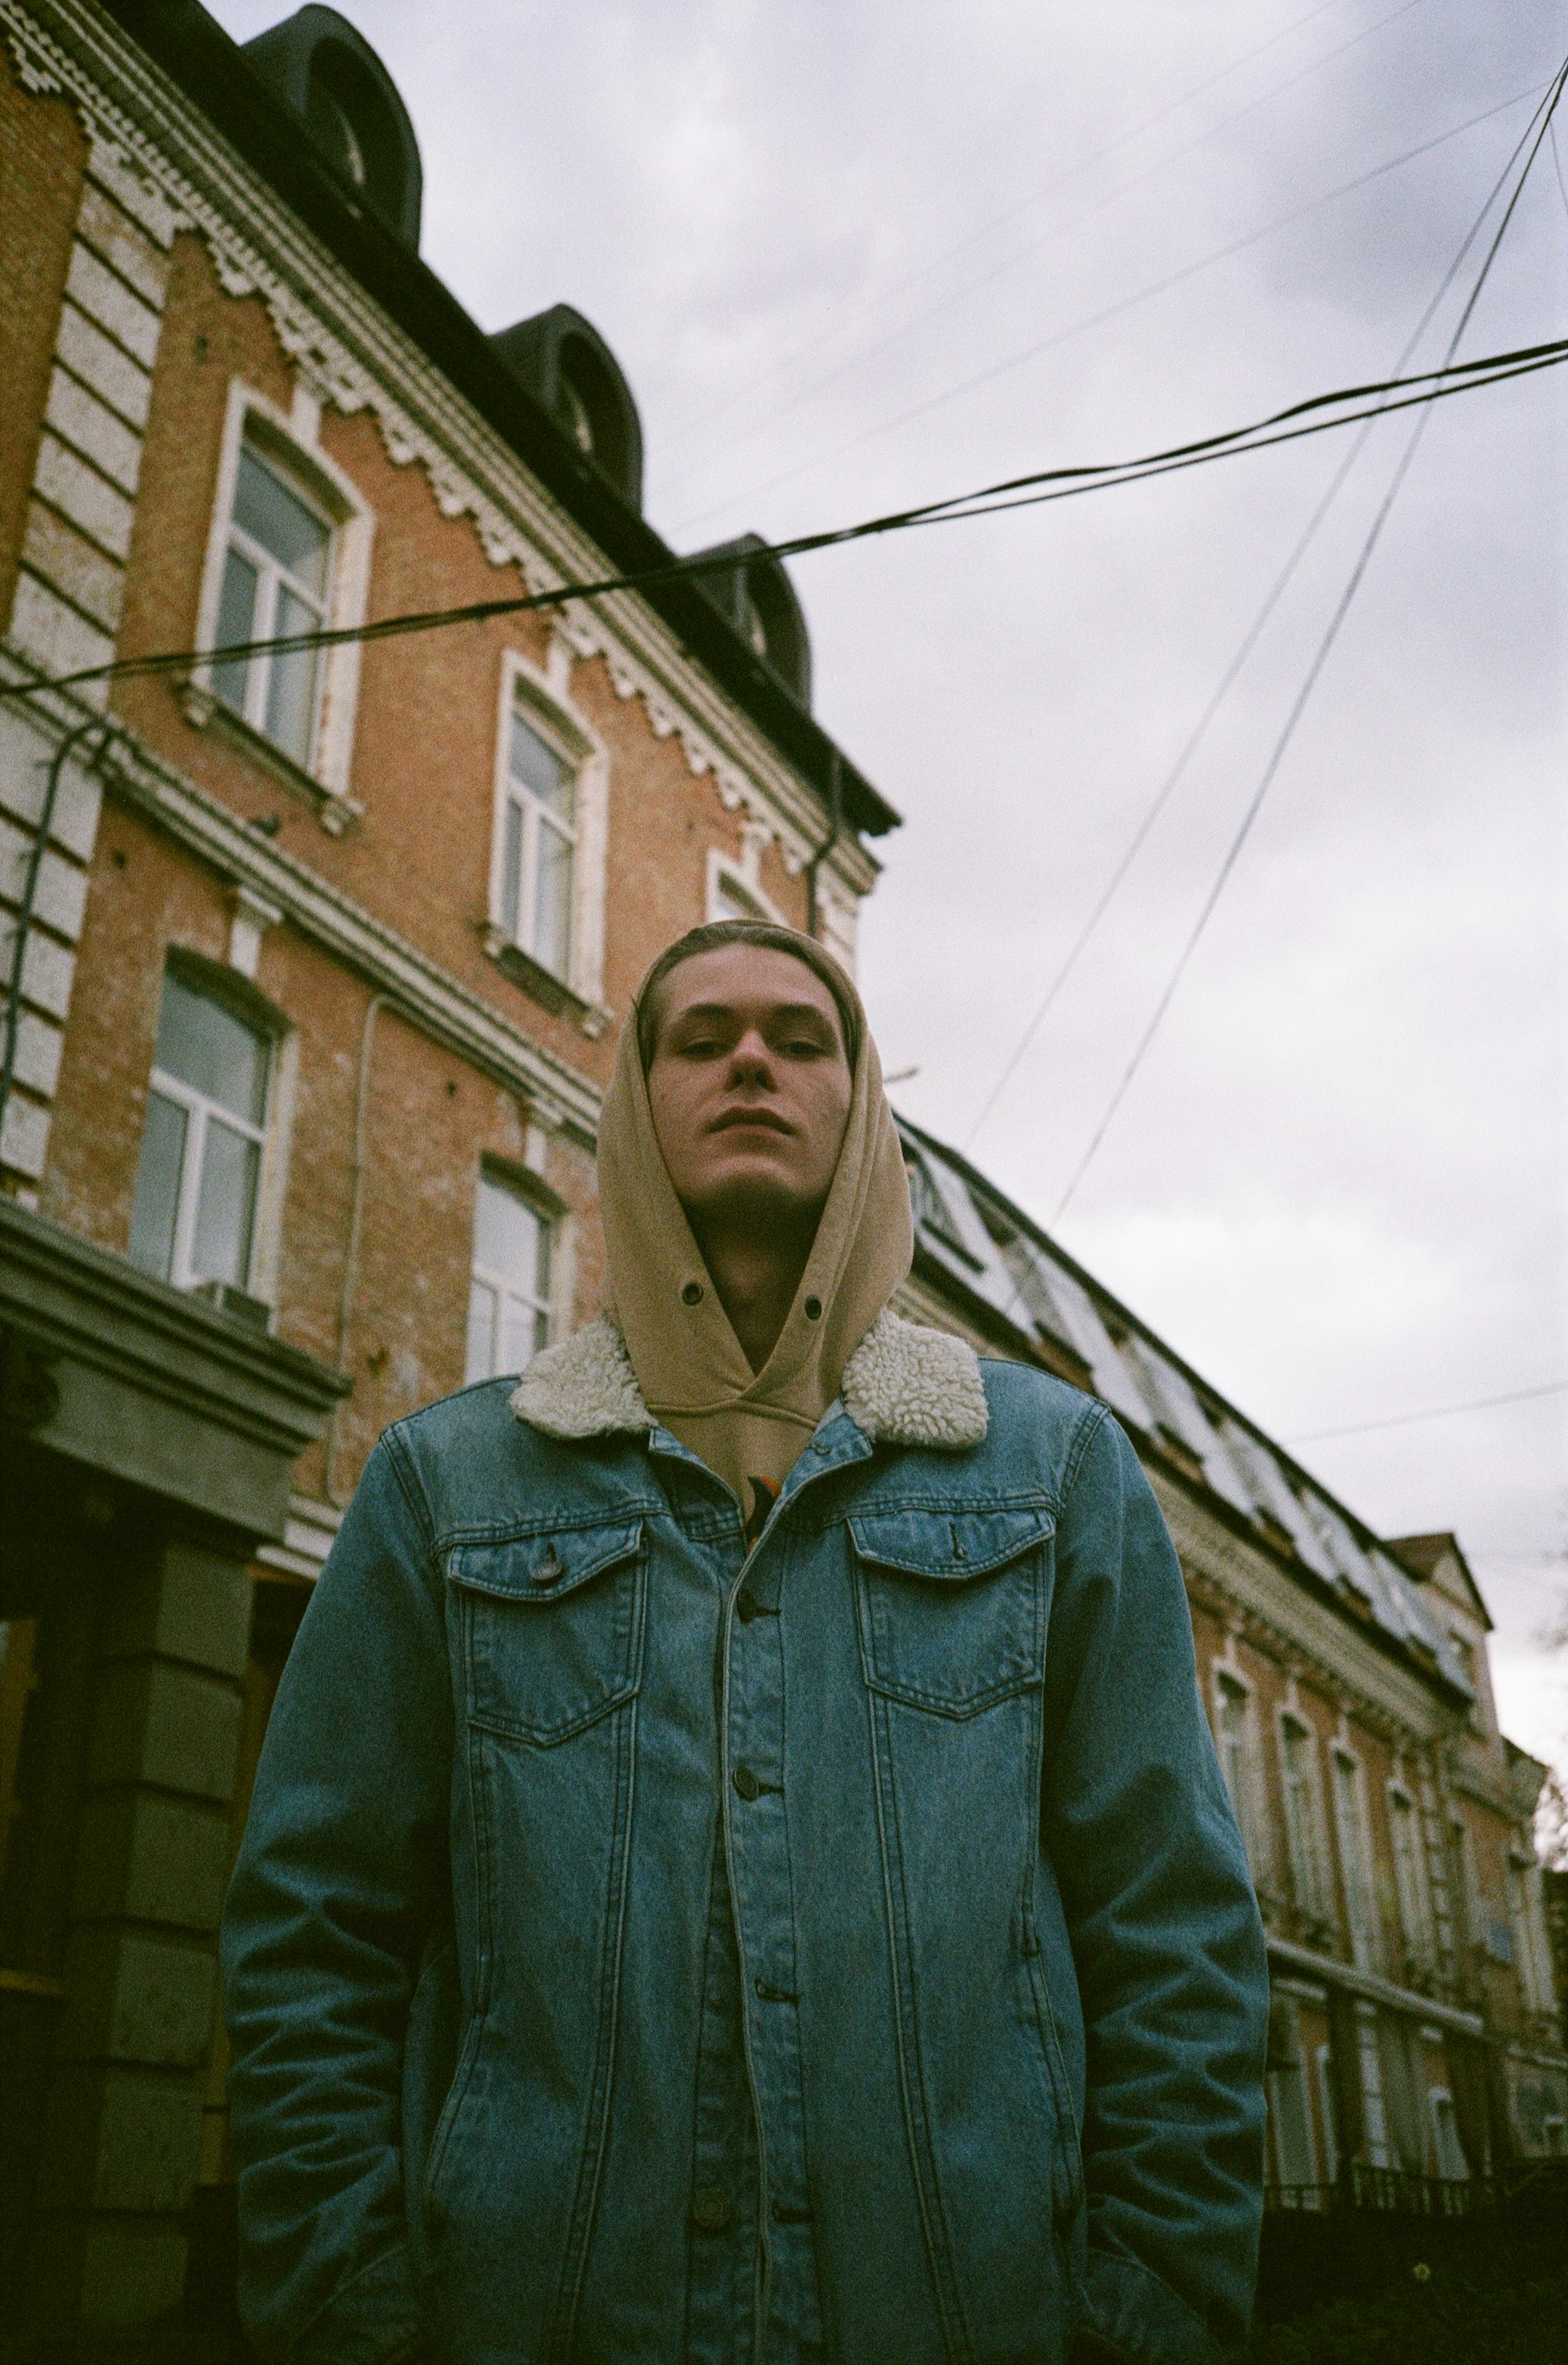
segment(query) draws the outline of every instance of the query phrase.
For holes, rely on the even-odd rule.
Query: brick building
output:
[[[371,1443],[388,1420],[578,1326],[599,1299],[591,1149],[616,1025],[652,954],[700,917],[754,911],[811,926],[852,965],[857,909],[895,813],[812,719],[806,624],[781,567],[743,539],[711,576],[450,632],[42,693],[0,704],[0,916],[8,936],[0,1146],[0,1406],[6,1448],[0,1631],[0,2322],[133,2327],[178,2306],[190,2277],[220,2272],[228,2164],[213,1932],[270,1700],[305,1600]],[[612,353],[566,305],[487,338],[419,261],[420,157],[401,99],[372,51],[334,11],[311,6],[241,51],[191,0],[0,0],[0,257],[11,332],[0,359],[0,669],[16,685],[125,657],[480,600],[655,566],[670,554],[642,518],[639,419]],[[1384,1548],[948,1152],[909,1135],[921,1243],[909,1307],[1105,1395],[1139,1442],[1187,1564],[1205,1691],[1264,1895],[1276,1980],[1271,2176],[1294,2193],[1325,2184],[1339,2164],[1473,2180],[1514,2152],[1560,2148],[1567,2092],[1526,1825],[1540,1770],[1497,1736],[1485,1684],[1485,1613],[1450,1537]]]

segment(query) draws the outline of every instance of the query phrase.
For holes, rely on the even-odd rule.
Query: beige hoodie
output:
[[[778,1340],[764,1368],[755,1374],[720,1302],[659,1150],[639,1052],[634,1009],[622,1028],[615,1070],[603,1106],[599,1144],[599,1198],[608,1254],[610,1302],[651,1412],[733,1488],[753,1532],[839,1387],[844,1366],[910,1269],[913,1233],[907,1179],[875,1047],[864,1025],[851,1104],[837,1168],[805,1272]]]

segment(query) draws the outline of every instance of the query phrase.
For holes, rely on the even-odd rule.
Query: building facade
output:
[[[1547,1769],[1499,1733],[1487,1666],[1488,1616],[1458,1542],[1449,1533],[1382,1541],[950,1149],[906,1129],[919,1239],[906,1310],[961,1328],[980,1349],[1042,1364],[1108,1402],[1135,1441],[1182,1558],[1192,1608],[1200,1680],[1225,1777],[1244,1834],[1267,1933],[1273,2000],[1270,2041],[1268,2174],[1273,2205],[1321,2209],[1345,2174],[1367,2202],[1424,2201],[1412,2180],[1454,2188],[1436,2199],[1450,2209],[1523,2160],[1568,2157],[1568,2058],[1531,1821]]]
[[[655,571],[672,555],[641,517],[641,426],[614,354],[567,304],[487,337],[418,259],[420,160],[402,102],[374,53],[333,10],[308,6],[241,51],[192,0],[0,0],[0,255],[10,332],[0,358],[0,916],[8,947],[0,1110],[0,2323],[111,2331],[157,2322],[222,2275],[230,2180],[213,1956],[218,1913],[271,1699],[303,1607],[369,1448],[388,1421],[475,1376],[512,1369],[596,1311],[601,1281],[591,1155],[616,1028],[653,954],[699,919],[748,912],[810,927],[852,967],[857,911],[896,814],[811,717],[809,638],[787,576],[749,537],[715,553],[709,575],[445,630],[50,688],[58,677],[162,651],[202,650]],[[1382,1546],[950,1153],[909,1134],[921,1245],[908,1309],[1102,1394],[1137,1439],[1183,1553],[1207,1701],[1263,1897],[1275,1979],[1271,2174],[1283,2192],[1316,2195],[1342,2165],[1464,2180],[1561,2144],[1566,2085],[1527,1825],[1538,1768],[1498,1737],[1485,1686],[1485,1615],[1451,1538]]]

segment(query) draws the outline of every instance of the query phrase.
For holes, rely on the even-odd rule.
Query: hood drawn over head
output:
[[[599,1196],[608,1260],[610,1301],[647,1405],[656,1418],[733,1487],[749,1519],[777,1491],[839,1388],[845,1366],[909,1271],[914,1243],[907,1177],[877,1054],[854,986],[843,983],[862,1023],[850,1109],[835,1172],[801,1282],[773,1351],[755,1373],[717,1295],[660,1151],[637,1039],[636,1004],[622,1027],[614,1072],[603,1104],[599,1142]]]

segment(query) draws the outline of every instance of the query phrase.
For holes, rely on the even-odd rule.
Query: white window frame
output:
[[[1377,1968],[1381,1951],[1376,1872],[1368,1811],[1364,1765],[1359,1754],[1341,1739],[1332,1743],[1330,1768],[1336,1843],[1340,1883],[1352,1957],[1359,1968]],[[1338,1779],[1338,1767],[1341,1764],[1351,1769],[1350,1797],[1347,1802]],[[1350,1859],[1353,1855],[1363,1877],[1358,1888],[1350,1879]]]
[[[760,857],[770,834],[763,824],[748,823],[743,825],[741,854],[737,857],[717,846],[711,846],[707,853],[705,918],[711,924],[734,915],[722,909],[725,898],[740,905],[744,913],[777,925],[790,925],[759,883]]]
[[[517,712],[575,775],[574,850],[566,974],[548,970],[591,1014],[596,1034],[607,1015],[603,1009],[604,926],[607,817],[610,758],[604,741],[569,698],[570,653],[558,636],[552,647],[548,669],[543,673],[514,649],[503,652],[497,724],[487,948],[494,958],[513,947],[543,970],[526,936],[510,937],[505,925],[507,814],[509,804],[529,795],[512,780],[510,763],[510,721]],[[521,890],[530,876],[526,848],[518,902],[520,931],[530,910],[530,899]]]
[[[1244,1843],[1255,1886],[1266,1886],[1271,1871],[1272,1849],[1265,1773],[1259,1741],[1256,1688],[1231,1660],[1216,1663],[1211,1671],[1215,1736],[1222,1774]],[[1224,1686],[1232,1685],[1243,1698],[1243,1717],[1238,1737],[1240,1764],[1234,1787],[1228,1759],[1228,1739],[1224,1721]]]
[[[201,1286],[207,1277],[195,1273],[191,1262],[207,1125],[215,1111],[221,1123],[260,1145],[244,1295],[270,1306],[276,1299],[285,1173],[297,1072],[297,1036],[280,1013],[252,990],[238,989],[230,981],[234,973],[175,947],[159,975],[160,1014],[164,982],[173,976],[189,992],[218,1003],[266,1042],[267,1070],[263,1115],[259,1126],[242,1119],[154,1064],[150,1067],[147,1089],[180,1104],[187,1115],[168,1283],[186,1291]]]
[[[1276,1734],[1286,1851],[1298,1909],[1314,1921],[1328,1920],[1332,1911],[1318,1756],[1319,1737],[1308,1715],[1287,1700],[1276,1712]],[[1294,1788],[1286,1732],[1289,1724],[1304,1736],[1306,1745],[1304,1789],[1305,1862],[1302,1862],[1302,1849],[1292,1808]]]
[[[196,646],[216,646],[224,575],[230,544],[241,449],[247,438],[330,527],[324,621],[329,628],[352,628],[365,621],[375,533],[375,515],[354,481],[319,445],[320,404],[301,383],[287,413],[238,377],[230,381],[198,609]],[[302,778],[323,792],[319,817],[336,835],[362,811],[351,793],[353,734],[361,670],[361,644],[351,643],[319,652],[315,689],[315,712],[309,755],[304,765],[267,738],[263,728],[218,698],[210,666],[199,664],[193,671],[184,701],[188,718],[204,727],[218,719],[243,722],[248,743],[263,751],[296,786]]]
[[[1457,2116],[1451,2090],[1445,2087],[1430,2087],[1428,2090],[1428,2105],[1435,2174],[1440,2179],[1452,2181],[1469,2180],[1471,2171],[1459,2135]]]
[[[1435,1928],[1430,1890],[1425,1856],[1425,1835],[1420,1800],[1406,1783],[1393,1777],[1385,1786],[1395,1895],[1406,1956],[1412,1963],[1429,1971],[1436,1960]],[[1401,1834],[1408,1844],[1408,1856],[1401,1848]]]
[[[507,1299],[519,1301],[544,1317],[544,1344],[553,1344],[562,1331],[563,1280],[566,1266],[565,1249],[567,1220],[559,1200],[531,1176],[526,1179],[493,1160],[481,1160],[476,1182],[474,1236],[468,1268],[470,1289],[476,1280],[496,1293],[498,1304],[496,1323],[503,1332]],[[549,1232],[549,1290],[545,1297],[514,1288],[507,1277],[479,1264],[477,1251],[478,1192],[487,1183],[525,1202]],[[467,1313],[465,1301],[465,1384],[476,1384],[485,1377],[496,1377],[507,1367],[496,1365],[494,1359],[496,1335],[493,1331],[491,1367],[487,1374],[469,1373],[466,1362]]]
[[[1516,1845],[1505,1850],[1505,1881],[1509,1922],[1513,1932],[1517,1970],[1525,2009],[1532,2012],[1555,2012],[1555,1984],[1540,1900],[1540,1868],[1532,1857]]]
[[[1324,2041],[1316,2046],[1314,2057],[1318,2112],[1327,2181],[1331,2185],[1337,2181],[1339,2166],[1338,2130],[1338,2106],[1332,2046]]]

